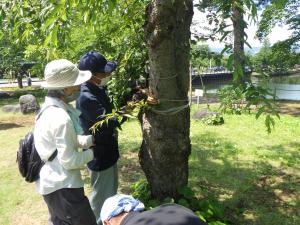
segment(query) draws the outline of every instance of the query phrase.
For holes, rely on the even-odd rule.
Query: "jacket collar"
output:
[[[45,101],[42,107],[45,107],[49,105],[54,105],[60,108],[64,108],[62,109],[66,110],[67,105],[61,100],[60,99],[46,96],[45,99]]]

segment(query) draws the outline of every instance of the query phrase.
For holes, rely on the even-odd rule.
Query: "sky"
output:
[[[288,39],[287,38],[291,35],[292,31],[289,31],[287,26],[277,26],[273,28],[271,33],[268,37],[272,46],[277,41]],[[246,30],[246,32],[248,36],[248,42],[252,48],[260,48],[262,45],[259,40],[255,38],[255,34],[257,29],[257,25],[252,23],[252,25],[249,20],[248,23],[248,27]],[[207,24],[207,21],[205,21],[205,14],[204,14],[200,12],[196,9],[194,9],[193,24],[196,23],[200,24],[200,25]],[[207,42],[211,48],[223,48],[225,44],[216,41],[214,42],[210,40],[207,41]],[[200,26],[193,26],[192,24],[192,30],[198,30],[196,31],[206,32],[202,29],[198,27]]]

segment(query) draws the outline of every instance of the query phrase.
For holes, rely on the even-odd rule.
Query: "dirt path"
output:
[[[278,105],[280,113],[285,114],[287,114],[293,116],[299,116],[300,114],[300,102],[298,101],[280,101],[282,102],[278,102]]]

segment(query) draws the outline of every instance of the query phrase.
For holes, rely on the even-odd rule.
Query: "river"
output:
[[[257,77],[251,77],[252,82],[256,84],[261,86],[266,87],[273,93],[276,93],[277,99],[280,100],[300,100],[300,73],[298,74],[272,77],[267,80],[260,79],[256,76]],[[216,93],[218,89],[220,89],[229,85],[232,83],[232,80],[215,80],[217,81],[204,83],[205,88],[207,93],[212,94]],[[202,89],[202,85],[193,85],[193,89]]]

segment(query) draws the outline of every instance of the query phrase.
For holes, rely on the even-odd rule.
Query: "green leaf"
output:
[[[195,213],[202,221],[207,222],[204,216],[204,213],[200,211],[196,211]]]
[[[234,7],[238,8],[242,13],[244,10],[244,8],[242,3],[238,1],[233,1],[233,7]]]
[[[270,122],[273,128],[274,128],[275,124],[275,121],[273,117],[270,117]]]
[[[233,73],[232,77],[233,75],[233,80],[236,81],[238,80],[240,75],[239,74],[237,70],[234,70]]]
[[[179,199],[178,204],[179,204],[185,207],[190,208],[189,202],[185,199],[181,198],[183,199]]]
[[[241,78],[244,74],[243,69],[241,64],[239,63],[237,66],[237,70],[240,77],[241,75]]]
[[[46,46],[49,44],[52,37],[51,34],[48,34],[45,39],[43,45]]]
[[[183,195],[185,198],[189,199],[193,197],[194,197],[195,193],[194,195],[194,191],[189,187],[186,186],[178,188],[178,193]]]
[[[58,42],[58,26],[55,26],[52,31],[51,34],[52,38],[51,36],[51,39],[53,46],[57,46]]]
[[[220,54],[223,55],[227,50],[232,49],[232,45],[225,45],[225,46],[222,50]]]
[[[232,55],[229,55],[227,63],[227,68],[228,70],[232,70],[233,66],[233,64],[234,54],[230,54]]]
[[[250,0],[245,0],[245,5],[246,5],[249,10],[251,6]]]
[[[209,222],[208,225],[228,225],[224,223],[219,221],[212,221],[214,222]]]
[[[123,115],[123,113],[120,115],[130,118],[135,119],[137,117],[130,114],[124,113]]]
[[[270,119],[270,115],[267,115],[265,119],[265,124],[267,128],[268,133],[271,133]]]
[[[226,38],[228,35],[229,33],[230,35],[231,31],[225,31],[223,35],[220,39],[219,41],[222,42],[224,38]]]
[[[252,17],[256,17],[257,15],[257,9],[255,4],[252,4],[251,13]]]
[[[174,203],[174,199],[169,197],[168,197],[164,199],[163,202],[164,203]]]
[[[89,11],[85,11],[83,19],[84,19],[84,23],[87,23],[89,19],[89,15],[90,15]]]
[[[108,3],[108,12],[110,15],[116,6],[116,0],[110,0]]]
[[[160,204],[160,202],[158,200],[152,199],[148,202],[148,206],[153,208],[159,206]]]
[[[244,39],[244,43],[251,49],[252,49],[251,45],[245,40]]]
[[[54,24],[57,20],[57,18],[53,16],[53,17],[48,18],[43,25],[43,29],[46,30],[50,27],[49,26]]]
[[[67,16],[65,11],[63,11],[61,15],[61,19],[64,21],[66,21],[67,20]]]

